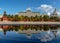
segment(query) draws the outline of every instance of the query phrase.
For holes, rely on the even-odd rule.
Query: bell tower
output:
[[[5,10],[3,16],[2,21],[8,21],[8,18]]]
[[[55,8],[51,16],[55,16],[56,17],[57,16],[57,12],[56,8]]]
[[[2,16],[6,16],[6,11],[4,11],[4,15]]]

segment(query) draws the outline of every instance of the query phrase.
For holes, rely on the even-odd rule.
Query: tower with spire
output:
[[[6,11],[4,11],[4,15],[2,16],[7,16],[6,13]]]
[[[5,10],[2,18],[2,21],[8,21],[8,18]]]
[[[51,16],[55,16],[56,17],[57,16],[57,12],[56,8],[55,8]]]

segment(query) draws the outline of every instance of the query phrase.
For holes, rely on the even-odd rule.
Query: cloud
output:
[[[60,12],[57,12],[58,15],[60,15]]]
[[[40,6],[36,8],[39,10],[41,9],[47,12],[48,11],[52,9],[53,7],[51,5],[43,4]]]
[[[32,10],[29,6],[26,10]]]
[[[60,16],[60,11],[57,11],[58,16]]]
[[[46,13],[50,16],[51,13],[50,12]]]
[[[49,15],[54,11],[54,7],[50,5],[44,4],[43,4],[35,9],[40,10],[41,10],[45,12]]]
[[[54,37],[50,34],[45,34],[44,36],[43,34],[41,38],[40,38],[42,42],[44,42],[51,41],[53,38]]]

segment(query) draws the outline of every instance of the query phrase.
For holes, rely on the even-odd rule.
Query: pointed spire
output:
[[[2,16],[6,16],[6,11],[4,11],[4,15]]]
[[[57,11],[55,7],[55,11],[54,9],[53,15],[57,15]]]
[[[57,13],[56,7],[51,15],[52,16],[58,17],[56,16],[58,16]]]
[[[56,7],[54,11],[55,13],[56,11]]]

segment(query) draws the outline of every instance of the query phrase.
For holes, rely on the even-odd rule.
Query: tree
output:
[[[22,15],[23,16],[19,16],[19,20],[22,21],[24,20],[24,16]]]
[[[54,21],[54,22],[59,20],[57,16],[51,16],[50,19],[50,21]]]
[[[29,21],[29,17],[28,16],[24,16],[24,21]]]
[[[44,15],[43,18],[44,21],[49,21],[49,16],[48,15]]]
[[[42,15],[39,16],[39,21],[42,21],[43,17],[42,19]]]
[[[32,15],[30,18],[30,21],[34,21],[34,17]]]
[[[14,16],[15,20],[15,21],[19,21],[19,16],[17,15]]]
[[[7,15],[7,16],[9,20],[10,21],[14,21],[14,15]]]
[[[36,15],[34,19],[34,21],[39,21],[39,16]]]

